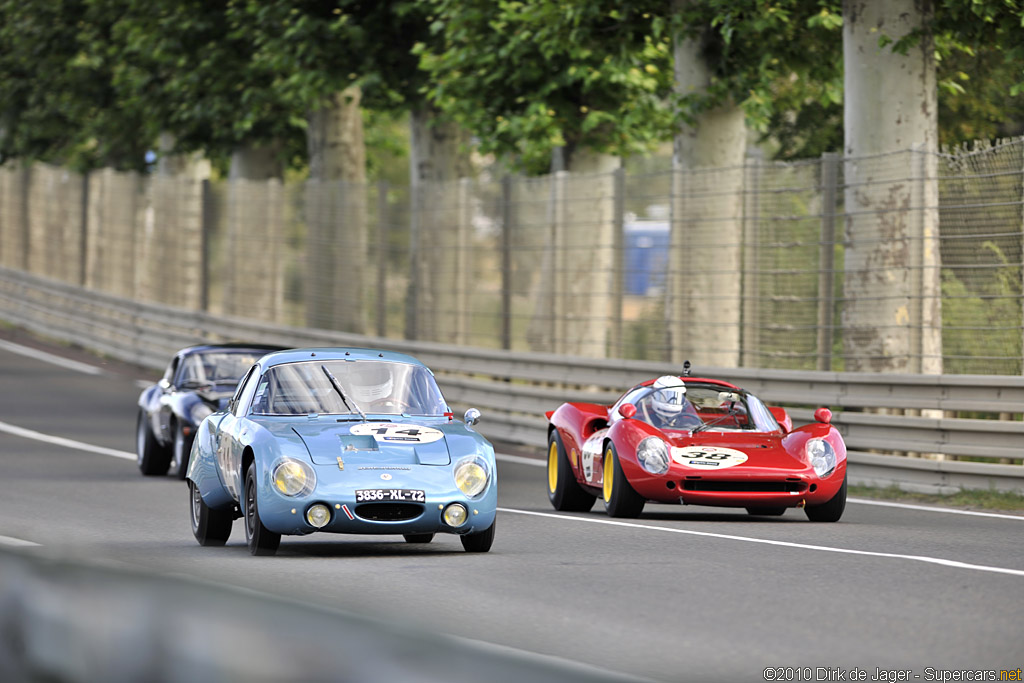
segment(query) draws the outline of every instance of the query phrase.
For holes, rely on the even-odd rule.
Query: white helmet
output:
[[[686,403],[686,387],[680,378],[675,376],[662,376],[655,381],[652,386],[654,390],[652,396],[651,407],[658,416],[665,420],[670,421],[682,414]]]
[[[394,386],[391,371],[387,364],[373,361],[357,361],[347,377],[354,399],[362,403],[370,403],[390,396]]]

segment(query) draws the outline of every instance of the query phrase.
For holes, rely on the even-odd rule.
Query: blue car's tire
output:
[[[190,515],[193,534],[201,546],[223,546],[229,537],[233,526],[233,517],[230,510],[211,510],[202,499],[198,488],[194,482],[189,481],[190,501]]]
[[[481,553],[488,552],[491,548],[494,538],[496,523],[496,518],[489,528],[483,531],[471,534],[461,535],[460,539],[464,548],[468,552]]]
[[[431,542],[434,537],[434,533],[425,533],[423,534],[405,534],[403,535],[406,542],[416,544],[426,544]]]
[[[246,474],[243,499],[242,503],[245,526],[247,544],[252,555],[274,555],[279,547],[281,535],[272,532],[264,527],[259,517],[257,495],[256,466],[253,462],[249,467]]]
[[[167,448],[160,446],[150,428],[144,411],[140,410],[137,421],[136,446],[137,464],[142,474],[146,476],[166,475],[170,464],[170,453]]]
[[[171,474],[175,476],[180,480],[184,480],[187,472],[194,435],[188,437],[184,432],[183,426],[177,421],[172,427],[174,438],[172,443]]]
[[[603,497],[606,511],[609,516],[621,518],[637,518],[643,510],[646,501],[633,489],[623,473],[614,444],[609,442],[605,451],[603,469]]]
[[[557,429],[553,429],[549,437],[549,442],[547,466],[549,500],[555,510],[585,512],[591,510],[597,498],[583,489],[576,480]]]
[[[823,504],[815,506],[805,506],[805,513],[810,521],[819,522],[835,522],[840,519],[844,511],[847,498],[847,481],[844,474],[844,480],[839,490],[830,500]]]

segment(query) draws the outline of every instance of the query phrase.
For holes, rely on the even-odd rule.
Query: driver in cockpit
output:
[[[652,392],[637,402],[638,413],[637,417],[660,429],[691,429],[701,425],[702,421],[693,405],[686,397],[686,387],[680,378],[673,376],[661,376],[651,386]]]

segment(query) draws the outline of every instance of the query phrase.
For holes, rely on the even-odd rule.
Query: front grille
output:
[[[688,491],[733,492],[779,492],[783,493],[794,492],[804,492],[806,488],[806,482],[782,481],[725,481],[703,480],[683,480],[682,485],[683,490]]]
[[[411,503],[369,503],[360,505],[355,508],[355,515],[366,520],[377,521],[404,521],[414,519],[422,514],[424,509],[422,505]]]

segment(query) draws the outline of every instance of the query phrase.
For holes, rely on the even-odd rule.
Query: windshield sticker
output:
[[[358,424],[351,427],[350,433],[354,435],[367,436],[372,436],[376,441],[395,444],[426,444],[435,442],[443,438],[443,432],[434,428],[410,424],[388,423],[371,423]]]
[[[748,455],[738,450],[715,446],[691,446],[680,448],[672,448],[672,457],[675,462],[684,466],[705,469],[722,469],[742,464],[747,461]]]

